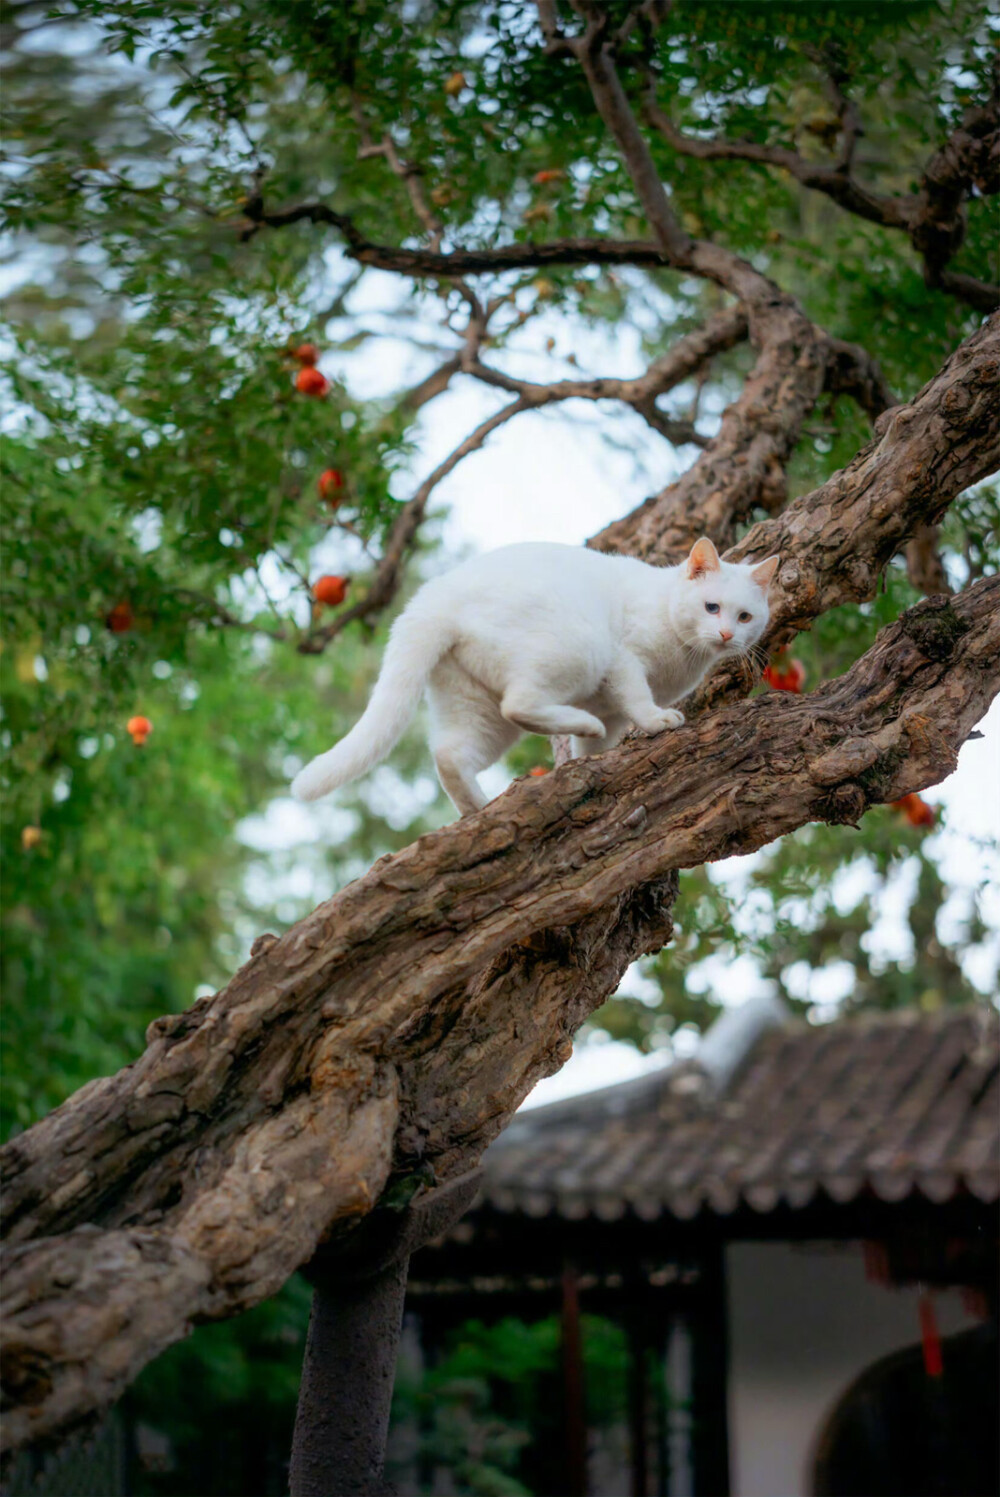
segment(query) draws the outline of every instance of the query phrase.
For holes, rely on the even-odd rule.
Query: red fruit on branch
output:
[[[314,397],[323,397],[329,392],[330,386],[324,375],[317,369],[310,366],[304,366],[295,377],[295,387],[301,393]]]
[[[332,607],[338,605],[344,601],[349,581],[346,577],[328,574],[320,577],[313,586],[312,590],[314,599],[319,603]]]
[[[143,746],[153,730],[153,724],[149,718],[141,715],[130,717],[126,726],[135,746]]]
[[[936,820],[936,815],[933,807],[926,803],[918,793],[911,793],[892,803],[894,809],[898,810],[903,814],[910,825],[916,828],[923,827],[934,827]]]
[[[130,604],[126,599],[115,604],[105,618],[106,625],[109,630],[116,633],[127,632],[134,626],[134,615]]]
[[[339,496],[344,487],[343,473],[337,468],[329,468],[322,473],[317,482],[318,491],[322,499],[334,509],[339,502]]]
[[[562,180],[565,175],[564,171],[560,169],[544,169],[535,173],[533,179],[534,185],[545,185]]]
[[[311,343],[304,343],[292,350],[291,356],[304,366],[313,366],[318,362],[319,352],[317,346]]]
[[[540,777],[545,775],[549,772],[547,767],[543,766],[536,766],[529,771],[530,777]]]
[[[763,679],[774,689],[800,694],[806,678],[805,666],[796,658],[789,658],[783,651],[773,657],[763,673]]]

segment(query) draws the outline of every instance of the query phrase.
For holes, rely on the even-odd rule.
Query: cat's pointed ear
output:
[[[779,555],[774,555],[751,567],[751,578],[766,594],[780,563]]]
[[[708,573],[720,570],[720,561],[716,548],[708,537],[701,537],[693,546],[687,561],[687,575],[690,580],[694,580]]]

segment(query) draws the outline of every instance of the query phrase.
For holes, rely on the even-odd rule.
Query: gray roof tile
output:
[[[614,1219],[628,1211],[648,1220],[663,1213],[686,1219],[703,1210],[727,1216],[744,1203],[763,1213],[783,1202],[801,1208],[820,1190],[841,1203],[868,1189],[890,1202],[917,1191],[940,1202],[965,1189],[986,1202],[1000,1197],[999,1059],[1000,1019],[991,1004],[926,1014],[912,1011],[860,1016],[818,1027],[795,1021],[762,1033],[722,1092],[715,1092],[693,1062],[678,1064],[649,1077],[520,1114],[485,1154],[484,1198],[501,1211]]]

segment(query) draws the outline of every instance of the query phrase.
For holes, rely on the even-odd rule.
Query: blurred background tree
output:
[[[2,30],[6,86],[3,378],[6,385],[2,690],[5,1134],[28,1125],[84,1082],[132,1060],[149,1021],[221,983],[262,928],[281,929],[381,856],[451,817],[417,734],[371,780],[307,817],[283,798],[288,777],[359,714],[388,619],[374,604],[402,511],[451,439],[457,413],[473,427],[500,409],[500,394],[457,371],[468,319],[467,288],[427,276],[391,276],[355,257],[350,234],[389,246],[442,243],[455,248],[645,234],[634,192],[576,70],[554,71],[542,55],[532,7],[502,3],[300,0],[210,7],[193,0],[76,0],[76,4],[9,4]],[[946,835],[889,807],[869,814],[860,830],[811,826],[751,859],[683,875],[676,943],[637,971],[591,1026],[650,1050],[703,1027],[749,975],[819,1020],[850,1007],[967,1002],[996,974],[997,920],[983,900],[989,853],[957,888],[940,866]],[[863,119],[856,170],[879,193],[907,193],[966,108],[987,95],[995,19],[978,3],[705,6],[680,0],[657,38],[657,63],[678,124],[829,158],[838,132],[825,75],[834,67]],[[830,334],[864,343],[901,401],[911,397],[979,318],[971,306],[927,286],[907,236],[844,211],[772,166],[680,156],[659,139],[652,146],[687,228],[725,243],[767,270]],[[498,296],[485,345],[494,366],[544,381],[587,373],[632,373],[720,303],[714,290],[665,268],[560,264],[476,279],[477,294]],[[293,1284],[275,1305],[204,1332],[151,1368],[133,1396],[202,1470],[182,1405],[195,1380],[208,1402],[236,1401],[270,1344],[297,1370],[304,1298]],[[626,408],[557,407],[638,497],[690,464],[698,446],[669,447]],[[838,609],[796,644],[807,686],[843,671],[918,592],[899,557],[876,604]],[[792,496],[821,483],[868,439],[868,418],[846,397],[828,395],[809,420],[787,474]],[[997,566],[998,494],[988,484],[956,502],[938,541],[946,574],[956,584]],[[716,359],[707,380],[671,391],[658,412],[709,437],[750,364],[745,343]],[[405,589],[455,558],[433,516],[406,543]],[[974,199],[956,267],[977,273],[997,260],[989,203]],[[311,213],[277,229],[260,222],[267,207],[316,202],[350,219],[350,233]],[[303,342],[318,349],[321,396],[295,386]],[[548,764],[548,745],[527,739],[509,757],[512,774]],[[320,575],[350,579],[340,612],[311,596]],[[285,1425],[296,1379],[264,1372]],[[504,1439],[497,1467],[515,1480],[517,1442]],[[461,1490],[518,1490],[466,1471]],[[343,610],[371,611],[327,641]],[[180,1492],[183,1467],[148,1488]],[[153,724],[142,743],[127,725],[138,716]]]

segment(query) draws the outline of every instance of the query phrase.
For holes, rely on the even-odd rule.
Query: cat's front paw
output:
[[[663,731],[681,726],[685,721],[683,713],[673,708],[661,709],[636,725],[644,733],[648,736],[655,736]]]

